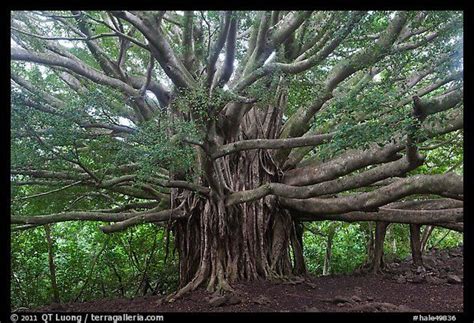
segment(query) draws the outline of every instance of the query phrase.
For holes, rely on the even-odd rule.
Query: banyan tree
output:
[[[376,222],[374,259],[372,265],[377,272],[380,266],[381,244],[388,223],[409,224],[415,258],[419,262],[420,225],[442,226],[462,232],[463,212],[463,177],[453,168],[438,174],[430,173],[429,153],[439,145],[462,145],[463,115],[463,75],[462,12],[449,11],[27,11],[14,11],[11,16],[11,132],[12,230],[22,230],[65,221],[97,221],[105,235],[147,223],[165,226],[179,258],[180,289],[173,298],[202,285],[210,290],[229,291],[235,281],[273,278],[304,274],[306,270],[303,254],[303,222],[328,220]],[[64,212],[25,215],[21,209],[29,200],[56,192],[81,188]],[[78,208],[78,200],[93,196],[108,203],[109,208]]]

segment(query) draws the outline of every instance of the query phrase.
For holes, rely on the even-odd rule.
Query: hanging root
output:
[[[234,290],[227,281],[224,276],[224,273],[222,265],[218,265],[215,271],[209,278],[209,282],[207,288],[208,292],[216,292],[222,294],[229,292],[233,293]],[[193,291],[201,285],[205,280],[205,276],[206,268],[201,267],[198,274],[187,284],[183,287],[177,291],[165,297],[165,301],[169,302],[173,302],[187,293]]]
[[[177,291],[165,297],[165,301],[168,302],[173,302],[177,299],[181,297],[185,294],[194,290],[204,281],[204,277],[200,272],[195,278],[183,287]]]
[[[232,283],[236,281],[249,281],[257,279],[283,279],[293,272],[290,254],[293,225],[291,215],[279,205],[275,196],[268,196],[255,201],[227,207],[222,196],[211,196],[205,197],[192,194],[184,196],[178,188],[173,195],[175,204],[179,205],[183,198],[187,198],[184,208],[189,217],[175,222],[175,244],[179,254],[180,268],[180,289],[164,299],[171,302],[200,287],[206,287],[207,291],[220,294],[233,293]],[[270,182],[278,182],[283,174],[267,150],[250,150],[220,158],[218,165],[218,176],[228,191],[241,191]],[[281,110],[271,107],[269,111],[253,110],[254,116],[244,117],[245,129],[259,130],[255,132],[249,131],[256,138],[276,138],[279,129],[273,126],[272,120],[276,120]],[[237,139],[242,140],[247,139],[247,134],[241,133]],[[258,119],[259,129],[255,129],[255,119]],[[272,124],[268,129],[262,126]]]
[[[198,235],[192,237],[192,242],[188,234],[187,242],[180,250],[185,256],[182,263],[184,269],[181,274],[188,272],[193,268],[191,264],[185,261],[191,255],[196,256],[200,258],[198,268],[191,280],[176,292],[166,297],[165,301],[172,302],[185,294],[194,290],[207,281],[207,289],[210,293],[215,291],[222,293],[233,290],[227,281],[226,274],[223,263],[227,258],[227,254],[224,249],[224,227],[219,231],[217,225],[216,210],[210,202],[206,201],[192,211],[201,213],[194,218],[198,220],[196,233]]]
[[[232,292],[234,291],[224,276],[224,271],[221,262],[218,262],[217,271],[217,282],[215,288],[215,289],[218,293],[222,294],[225,292]]]

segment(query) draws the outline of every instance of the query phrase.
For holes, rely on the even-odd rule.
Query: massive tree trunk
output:
[[[293,273],[304,274],[306,270],[302,253],[302,227],[292,219],[290,212],[280,206],[275,196],[267,196],[259,200],[226,206],[218,191],[230,192],[247,190],[268,183],[280,181],[282,173],[269,150],[247,150],[215,159],[210,167],[203,167],[204,175],[201,181],[204,185],[214,186],[207,197],[193,193],[189,194],[177,189],[173,193],[174,199],[172,208],[184,203],[184,210],[190,217],[176,221],[173,229],[180,261],[180,279],[181,291],[177,296],[204,283],[210,291],[216,290],[221,291],[231,290],[230,283],[238,280],[267,279],[287,276]],[[255,107],[248,112],[234,137],[223,139],[225,134],[215,134],[218,140],[268,139],[273,139],[278,136],[281,122],[281,108],[268,105],[265,109]],[[290,258],[293,251],[293,262]]]
[[[231,208],[222,208],[208,200],[194,196],[189,198],[189,205],[194,204],[194,209],[189,209],[192,214],[190,218],[177,221],[174,230],[180,262],[180,285],[193,289],[206,281],[208,290],[230,290],[229,283],[238,280],[250,280],[258,278],[271,278],[289,275],[292,271],[292,265],[290,261],[290,238],[293,224],[288,212],[272,210],[262,203],[254,203]]]

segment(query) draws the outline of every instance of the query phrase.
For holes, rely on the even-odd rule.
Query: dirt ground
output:
[[[255,281],[246,283],[234,284],[235,294],[226,296],[214,296],[202,289],[194,291],[171,303],[163,302],[161,296],[147,296],[134,299],[105,299],[82,303],[54,304],[36,309],[36,311],[61,312],[212,312],[432,312],[463,312],[463,266],[462,247],[453,249],[427,252],[425,258],[425,268],[414,268],[409,259],[388,264],[384,273],[377,275],[356,272],[350,275],[338,275],[319,277],[294,278],[284,282]]]

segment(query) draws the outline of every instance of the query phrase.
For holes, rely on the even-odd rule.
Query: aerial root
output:
[[[204,279],[203,275],[201,273],[197,276],[187,284],[183,287],[177,291],[167,296],[165,299],[166,302],[173,302],[187,293],[194,290],[201,284]]]

